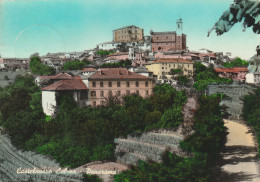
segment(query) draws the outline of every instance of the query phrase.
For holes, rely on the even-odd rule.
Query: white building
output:
[[[105,42],[100,44],[99,45],[98,43],[97,48],[103,50],[107,50],[116,49],[119,44],[122,44],[119,42]]]
[[[256,84],[260,84],[260,72],[255,72],[253,73],[248,73],[246,76],[246,83]]]
[[[42,104],[43,112],[47,115],[51,116],[55,114],[57,103],[56,99],[59,94],[64,93],[68,93],[72,94],[73,98],[80,106],[89,104],[88,101],[88,89],[81,79],[77,78],[72,78],[74,79],[62,80],[61,80],[50,85],[46,87],[42,88]]]

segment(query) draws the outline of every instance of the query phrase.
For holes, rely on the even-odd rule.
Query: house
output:
[[[117,60],[125,60],[129,59],[129,57],[128,52],[117,52],[112,54],[111,54],[106,57],[105,60],[106,61],[108,61],[111,60],[109,61],[114,60],[112,61]]]
[[[164,58],[162,59],[158,59],[152,62],[154,63],[150,64],[147,64],[146,67],[149,71],[153,72],[153,73],[157,78],[158,79],[164,79],[169,78],[171,77],[170,73],[171,69],[180,69],[182,70],[184,75],[188,75],[192,76],[194,71],[194,63],[191,61],[183,59],[170,59]]]
[[[148,77],[129,71],[125,68],[103,68],[94,73],[89,79],[89,87],[90,95],[89,97],[91,106],[105,105],[106,99],[110,96],[116,96],[120,98],[124,95],[132,94],[134,93],[138,94],[143,97],[147,97],[152,94],[152,90],[154,86],[152,79]]]
[[[87,87],[80,78],[81,77],[74,77],[70,79],[66,79],[58,81],[46,87],[42,88],[42,104],[43,112],[47,115],[51,116],[55,114],[57,103],[57,96],[62,93],[68,93],[72,94],[73,97],[76,102],[81,106],[88,105],[88,89]]]
[[[149,71],[148,69],[143,66],[139,66],[141,67],[133,67],[128,69],[128,70],[133,72],[144,76],[151,77],[153,76],[153,72]]]
[[[114,30],[113,31],[113,42],[134,42],[143,41],[144,36],[143,34],[144,30],[140,28],[133,25],[129,26],[127,26]]]
[[[176,31],[160,32],[155,32],[151,31],[150,34],[151,36],[152,52],[159,52],[181,50],[185,50],[187,49],[186,44],[186,35],[184,34],[177,35]]]
[[[29,66],[29,61],[28,59],[20,58],[4,58],[1,60],[1,64],[2,66],[0,67],[4,67],[8,69],[13,69],[22,68],[27,69]]]
[[[35,83],[39,86],[40,86],[45,83],[47,82],[51,84],[58,81],[63,80],[72,79],[72,76],[66,73],[59,73],[59,74],[52,76],[54,75],[50,76],[37,76],[35,79]]]
[[[119,52],[108,55],[105,59],[106,63],[107,61],[112,62],[120,60],[127,60],[127,59],[132,61],[132,66],[144,66],[142,65],[146,64],[146,60],[148,56],[148,52],[146,51],[135,51],[134,48],[129,48],[129,52]]]
[[[236,67],[234,68],[215,68],[215,70],[218,74],[220,77],[229,78],[235,81],[245,81],[246,79],[246,74],[248,73],[248,69],[244,67]]]
[[[95,68],[83,68],[82,71],[82,75],[88,75],[97,71],[96,70]]]
[[[254,73],[250,73],[246,74],[246,83],[256,84],[256,85],[260,84],[260,72],[252,72]]]

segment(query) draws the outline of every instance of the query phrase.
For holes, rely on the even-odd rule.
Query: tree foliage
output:
[[[174,181],[185,182],[189,182],[214,181],[213,174],[214,165],[216,164],[220,150],[224,145],[226,137],[226,128],[224,127],[224,123],[221,116],[221,109],[219,105],[220,97],[216,95],[217,96],[203,96],[199,98],[200,106],[196,113],[196,119],[195,132],[184,140],[181,144],[181,147],[195,154],[189,158],[183,158],[171,153],[167,149],[162,156],[162,163],[160,163],[149,161],[148,162],[140,161],[137,166],[131,166],[130,169],[114,176],[114,181],[119,182],[127,181],[162,182]],[[172,113],[167,111],[166,117]]]
[[[240,67],[246,67],[250,64],[248,62],[243,60],[240,58],[236,58],[231,62],[223,62],[222,65],[223,66],[227,68]]]
[[[115,53],[115,51],[111,50],[103,50],[101,49],[97,51],[97,54],[101,56],[102,57],[104,57],[111,54]]]
[[[62,68],[62,70],[81,70],[87,65],[91,63],[89,61],[85,61],[73,60],[74,61],[69,61],[64,64]]]
[[[257,0],[238,0],[231,4],[231,5],[229,9],[225,11],[218,21],[215,23],[214,27],[210,30],[208,35],[214,30],[216,31],[217,35],[221,35],[224,33],[229,31],[235,24],[239,22],[243,22],[244,28],[248,27],[252,27],[253,31],[258,34],[260,33],[260,15],[260,2]]]
[[[126,59],[128,60],[123,61],[125,60],[120,60],[119,62],[113,63],[105,63],[100,66],[102,68],[113,68],[124,67],[128,67],[132,65],[132,64],[131,60],[130,60]]]
[[[203,63],[197,62],[196,61],[195,68],[195,78],[196,82],[194,84],[194,88],[200,91],[204,91],[207,88],[208,84],[213,83],[232,83],[232,80],[230,79],[219,77],[218,76],[213,67],[206,68],[208,67],[205,66],[201,64]]]
[[[19,77],[12,86],[1,89],[0,95],[3,100],[3,103],[1,99],[1,110],[3,121],[1,122],[11,135],[13,143],[17,146],[27,150],[33,150],[39,153],[50,156],[57,160],[61,166],[77,167],[91,161],[100,160],[114,160],[114,148],[115,150],[114,138],[127,135],[133,133],[156,128],[176,128],[181,124],[182,120],[181,109],[187,98],[185,93],[176,91],[174,88],[166,84],[156,86],[154,95],[149,98],[143,98],[137,94],[125,96],[121,105],[117,103],[110,104],[106,106],[100,106],[95,108],[89,107],[79,107],[69,93],[59,94],[57,98],[58,112],[54,118],[46,117],[43,113],[41,103],[41,93],[39,87],[34,84],[32,77]]]
[[[41,61],[39,57],[32,57],[30,61],[30,68],[32,72],[32,73],[42,75],[54,75],[56,72],[54,68],[52,67],[50,67],[41,63]]]
[[[243,97],[243,104],[242,115],[245,121],[254,128],[256,133],[258,143],[258,147],[259,157],[260,155],[260,134],[260,87],[258,87],[254,92],[250,94]]]

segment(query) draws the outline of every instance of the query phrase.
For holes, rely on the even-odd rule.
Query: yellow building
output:
[[[131,26],[123,27],[119,29],[117,29],[113,31],[113,41],[116,42],[132,42],[143,41],[143,29],[140,28],[133,25]]]
[[[188,75],[192,76],[194,71],[194,64],[192,61],[181,59],[171,59],[163,58],[155,61],[151,64],[147,64],[146,67],[149,71],[153,72],[154,75],[157,76],[157,79],[164,79],[172,77],[170,74],[171,69],[180,69],[182,70],[184,75]]]

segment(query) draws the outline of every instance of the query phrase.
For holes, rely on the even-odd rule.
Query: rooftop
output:
[[[230,72],[235,73],[244,72],[248,72],[248,69],[244,67],[236,67],[234,68],[215,68],[214,70],[219,73],[220,72]]]
[[[132,27],[136,28],[140,28],[134,25],[128,25],[130,26],[126,26],[113,30],[114,31],[127,28],[132,28]]]
[[[54,76],[40,76],[40,79],[43,79],[41,80],[46,79],[55,79],[53,80],[58,79],[62,79],[60,80],[65,79],[72,79],[72,76],[66,73],[60,73]]]
[[[83,68],[82,71],[96,71],[96,69],[94,68]]]
[[[106,57],[113,56],[126,55],[128,55],[128,52],[118,52],[111,54]]]
[[[150,78],[133,72],[129,71],[125,68],[102,68],[91,76],[89,80],[99,79],[104,80],[116,80],[120,79],[135,80],[150,80]]]
[[[176,31],[167,31],[165,32],[151,32],[151,35],[155,35],[164,34],[176,34]]]
[[[46,87],[42,88],[43,91],[48,91],[65,90],[85,90],[89,89],[87,87],[80,78],[81,77],[76,77],[75,79],[63,80],[61,80],[53,84]]]
[[[153,63],[188,63],[193,64],[193,62],[188,60],[182,59],[167,58],[163,58],[153,61]]]

